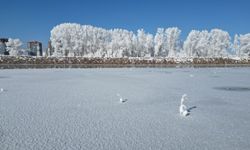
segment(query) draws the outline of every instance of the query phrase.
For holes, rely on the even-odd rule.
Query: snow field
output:
[[[131,68],[111,69],[48,69],[0,70],[0,88],[5,89],[0,94],[0,149],[17,149],[21,150],[32,149],[114,149],[200,149],[248,149],[250,145],[250,108],[250,90],[248,90],[250,83],[250,68]],[[188,96],[188,100],[185,104],[190,109],[190,115],[186,117],[180,117],[179,110],[181,97],[185,92]],[[117,93],[123,98],[127,99],[126,103],[121,103]]]

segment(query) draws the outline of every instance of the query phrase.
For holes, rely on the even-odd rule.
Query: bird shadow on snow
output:
[[[129,100],[125,98],[125,99],[120,100],[120,103],[124,103],[128,101]]]
[[[187,110],[188,112],[187,116],[192,115],[190,114],[192,110],[197,108],[197,106],[191,106],[193,107],[189,107]]]
[[[197,106],[193,106],[187,109],[189,113],[190,112],[192,112],[190,111],[197,108]]]
[[[128,99],[127,98],[123,98],[119,93],[115,94],[119,97],[119,101],[120,103],[124,103],[128,101]]]
[[[0,94],[8,91],[8,90],[1,88],[0,89]]]

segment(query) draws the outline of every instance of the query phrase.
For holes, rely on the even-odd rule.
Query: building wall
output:
[[[51,44],[51,41],[48,41],[48,47],[46,52],[46,56],[52,56],[54,52],[54,50]]]
[[[6,42],[8,42],[8,39],[6,38],[0,38],[0,55],[5,55],[9,53],[6,51]]]
[[[42,43],[37,41],[30,41],[32,42],[28,42],[27,45],[27,46],[29,50],[29,55],[34,56],[42,56]]]

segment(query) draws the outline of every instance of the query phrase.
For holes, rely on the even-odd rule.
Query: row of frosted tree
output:
[[[136,34],[130,31],[122,29],[116,29],[108,30],[87,25],[83,25],[72,23],[65,23],[57,26],[52,29],[50,38],[54,52],[53,56],[75,56],[98,57],[227,57],[234,56],[245,57],[250,55],[250,34],[240,35],[236,35],[233,41],[228,32],[218,29],[212,29],[210,32],[206,30],[200,31],[196,30],[192,30],[187,37],[185,41],[180,40],[181,30],[175,27],[165,29],[163,28],[158,28],[156,34],[154,35],[147,33],[142,29],[138,30]]]
[[[250,57],[250,34],[239,35],[235,35],[234,40],[230,37],[229,33],[220,29],[213,29],[210,31],[205,30],[201,31],[196,30],[192,30],[184,41],[180,39],[181,30],[176,27],[166,28],[168,29],[158,28],[156,34],[154,35],[147,33],[142,29],[138,30],[137,33],[122,29],[114,29],[108,30],[101,28],[88,25],[83,25],[72,23],[64,23],[54,27],[51,31],[51,37],[50,37],[52,49],[49,49],[53,56],[60,57],[65,56],[72,57],[76,56],[89,57],[110,57],[114,58],[127,57],[154,57],[158,58],[165,57],[184,57],[188,58],[193,57],[208,57],[212,58],[219,57]],[[17,55],[21,53],[18,51],[21,44],[20,40],[12,39],[7,44],[7,48],[11,55]]]

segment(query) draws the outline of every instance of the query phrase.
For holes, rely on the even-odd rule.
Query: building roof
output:
[[[41,42],[34,40],[32,41],[28,41],[28,43],[41,43]]]
[[[3,42],[8,42],[8,38],[0,38],[0,41]]]

